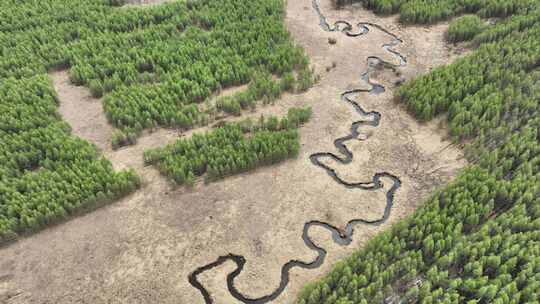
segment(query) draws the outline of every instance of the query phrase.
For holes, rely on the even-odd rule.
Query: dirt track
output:
[[[99,104],[84,96],[85,91],[65,84],[65,74],[52,75],[62,101],[61,112],[74,129],[74,133],[96,143],[117,168],[133,167],[144,177],[144,188],[116,203],[29,237],[0,250],[0,303],[204,303],[200,294],[188,284],[187,276],[194,269],[230,252],[244,255],[249,262],[235,284],[246,295],[257,297],[271,292],[278,284],[281,265],[292,258],[311,260],[316,255],[305,247],[300,236],[304,222],[314,219],[324,220],[338,226],[344,225],[356,213],[366,218],[379,216],[384,206],[384,191],[371,192],[345,190],[309,161],[309,154],[322,151],[333,151],[333,140],[348,133],[351,122],[357,119],[356,112],[338,99],[341,92],[361,85],[360,73],[366,69],[366,57],[375,55],[389,62],[396,59],[380,47],[392,38],[376,29],[361,38],[351,39],[339,33],[327,33],[321,30],[310,0],[297,0],[288,2],[287,25],[294,39],[305,48],[322,79],[314,88],[302,95],[287,95],[274,106],[260,110],[280,115],[293,105],[312,105],[313,119],[301,129],[302,148],[299,158],[209,185],[197,184],[194,189],[172,189],[153,169],[142,167],[142,148],[162,145],[176,138],[176,132],[163,130],[140,138],[139,145],[114,152],[108,148],[106,137],[110,130],[96,114],[100,109]],[[357,226],[352,246],[343,248],[335,245],[325,231],[312,231],[312,238],[329,252],[325,264],[318,270],[293,270],[289,287],[275,303],[291,303],[303,284],[320,276],[338,259],[347,255],[381,229],[411,213],[434,188],[448,181],[464,163],[460,158],[461,152],[442,140],[445,133],[436,123],[420,125],[392,101],[392,83],[397,77],[386,70],[372,79],[386,85],[388,91],[382,95],[358,98],[364,108],[381,112],[383,116],[380,126],[366,134],[367,140],[347,144],[355,154],[354,162],[347,166],[336,166],[341,177],[352,181],[369,180],[375,172],[388,171],[399,176],[403,183],[396,196],[395,206],[388,222],[380,228]],[[457,55],[443,43],[444,24],[429,28],[419,27],[400,28],[394,17],[379,18],[361,9],[351,9],[337,12],[330,9],[327,1],[323,0],[322,8],[330,20],[369,21],[380,25],[400,36],[404,41],[400,51],[408,57],[408,65],[401,71],[406,78],[414,77],[434,66],[446,63]],[[236,303],[227,293],[224,276],[234,268],[231,263],[200,277],[218,303]],[[338,40],[334,46],[327,43],[329,36]],[[75,116],[83,110],[89,112],[83,117]],[[326,72],[334,61],[338,66]]]

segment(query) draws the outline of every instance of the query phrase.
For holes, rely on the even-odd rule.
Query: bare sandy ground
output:
[[[108,145],[111,130],[103,116],[99,101],[89,98],[86,89],[73,87],[67,83],[65,72],[51,74],[61,100],[60,111],[76,135],[94,142],[117,169],[134,167],[146,182],[142,189],[118,202],[51,228],[0,249],[0,303],[169,303],[196,304],[205,302],[198,291],[189,285],[187,277],[194,269],[228,253],[244,255],[248,261],[244,270],[235,284],[247,296],[258,297],[269,293],[278,286],[281,266],[290,259],[312,260],[316,255],[305,247],[301,238],[302,228],[306,221],[317,219],[342,227],[352,217],[377,218],[383,213],[385,189],[371,192],[345,189],[336,184],[323,170],[312,165],[308,155],[323,151],[335,152],[332,140],[349,133],[350,124],[359,118],[352,108],[338,99],[342,91],[361,86],[360,75],[366,68],[366,57],[375,55],[387,61],[396,61],[395,57],[380,48],[392,38],[376,29],[359,38],[348,38],[340,33],[328,33],[321,30],[310,0],[297,0],[288,2],[286,23],[295,41],[304,47],[322,78],[316,86],[304,94],[284,96],[276,105],[262,108],[257,113],[283,114],[292,106],[311,105],[314,117],[301,130],[302,149],[299,158],[207,185],[199,183],[192,189],[174,189],[153,169],[142,165],[142,150],[163,145],[178,137],[178,131],[162,130],[144,135],[136,146],[112,151]],[[396,196],[390,220],[380,227],[356,226],[353,244],[341,248],[332,242],[329,234],[323,230],[312,229],[312,238],[329,251],[325,264],[317,270],[292,270],[290,285],[274,303],[291,303],[305,283],[320,277],[338,260],[348,255],[376,233],[413,212],[435,188],[447,183],[464,164],[461,152],[444,139],[446,132],[437,123],[419,124],[392,100],[392,84],[398,77],[388,70],[376,74],[374,80],[387,85],[387,92],[377,96],[361,95],[357,98],[364,109],[382,112],[381,125],[368,131],[366,140],[348,144],[355,156],[353,164],[336,167],[339,175],[352,181],[370,181],[374,173],[386,171],[399,176],[403,183]],[[406,78],[415,77],[437,65],[445,64],[457,56],[455,50],[444,45],[443,34],[447,24],[430,27],[400,27],[395,17],[381,18],[359,8],[335,11],[323,0],[322,9],[330,20],[367,21],[379,24],[401,37],[405,42],[399,50],[408,57],[408,64],[401,72]],[[226,264],[200,277],[217,303],[238,303],[227,293],[225,277],[234,265]],[[335,46],[327,43],[329,36],[337,39]],[[337,67],[326,72],[334,61]]]

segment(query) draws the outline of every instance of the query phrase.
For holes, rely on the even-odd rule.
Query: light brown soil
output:
[[[51,228],[0,249],[0,303],[171,303],[196,304],[205,302],[198,291],[189,285],[187,277],[194,269],[230,252],[246,256],[247,264],[235,284],[244,293],[252,297],[266,295],[278,286],[281,266],[290,259],[312,260],[315,256],[300,239],[305,221],[320,219],[341,227],[353,217],[379,218],[384,208],[384,190],[372,191],[348,190],[336,184],[323,170],[312,165],[308,158],[311,153],[335,150],[333,143],[335,138],[348,134],[351,123],[359,118],[352,108],[338,99],[344,90],[361,86],[360,75],[366,68],[366,58],[373,55],[394,63],[396,58],[380,48],[392,38],[375,29],[360,38],[348,38],[340,33],[328,33],[321,30],[310,0],[288,1],[286,23],[295,41],[304,47],[322,78],[314,88],[301,95],[286,94],[275,106],[260,108],[265,113],[284,114],[290,106],[311,105],[314,117],[301,130],[301,152],[298,158],[207,185],[199,183],[192,189],[173,188],[151,168],[142,166],[142,152],[145,148],[160,146],[175,139],[179,133],[163,130],[145,135],[136,146],[114,151],[108,147],[110,128],[104,122],[98,102],[88,99],[84,92],[65,83],[65,74],[57,73],[52,76],[61,99],[61,112],[73,128],[74,134],[93,141],[113,163],[116,168],[134,167],[145,180],[144,188],[118,202]],[[392,81],[397,77],[388,70],[377,74],[376,80],[387,86],[387,92],[378,96],[360,95],[358,99],[364,109],[382,112],[381,126],[367,130],[364,141],[349,142],[348,146],[355,154],[354,162],[346,167],[334,164],[340,176],[352,181],[370,181],[375,172],[387,171],[400,177],[403,184],[396,194],[395,203],[389,222],[379,227],[357,225],[352,246],[338,247],[325,230],[313,228],[310,236],[329,252],[324,265],[316,270],[292,270],[290,283],[285,292],[273,303],[291,303],[303,285],[327,272],[337,260],[348,255],[376,233],[413,212],[435,188],[449,181],[464,164],[461,152],[444,140],[446,131],[438,127],[438,123],[420,124],[392,101]],[[330,9],[327,1],[323,0],[322,10],[331,20],[368,21],[379,24],[399,35],[406,42],[399,49],[410,61],[401,73],[408,78],[414,77],[434,66],[446,63],[456,57],[443,41],[444,24],[432,27],[400,27],[395,17],[381,18],[359,8],[337,11]],[[216,303],[237,303],[227,293],[225,277],[235,266],[229,263],[201,276],[201,280],[212,294]],[[329,36],[338,40],[334,46],[327,43]],[[338,65],[326,73],[334,61]]]
[[[68,71],[55,71],[50,74],[53,84],[58,96],[60,103],[59,111],[62,116],[71,127],[73,133],[90,142],[95,144],[101,151],[106,151],[110,150],[113,129],[108,123],[104,113],[101,100],[93,98],[88,90],[83,87],[75,87],[70,83]]]

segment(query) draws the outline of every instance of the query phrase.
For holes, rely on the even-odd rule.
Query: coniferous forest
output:
[[[36,75],[29,77],[21,77],[17,79],[13,77],[0,79],[0,242],[10,240],[22,232],[33,231],[77,213],[81,211],[91,209],[116,199],[138,188],[140,180],[132,170],[115,173],[110,162],[100,156],[95,147],[87,142],[70,135],[70,127],[60,119],[57,110],[56,95],[46,75]]]
[[[462,13],[476,14],[455,18],[450,26],[448,38],[453,41],[467,41],[474,52],[452,64],[438,68],[403,85],[397,93],[397,98],[410,112],[421,120],[429,120],[438,115],[447,115],[451,137],[465,146],[465,152],[470,164],[454,182],[433,194],[427,202],[410,217],[398,223],[368,242],[366,246],[339,264],[321,280],[306,287],[297,302],[302,304],[335,303],[343,304],[362,303],[508,303],[540,303],[540,115],[540,10],[538,1],[472,1],[370,0],[363,2],[379,13],[399,12],[403,22],[421,23],[438,21]],[[486,17],[498,17],[492,25],[485,22]]]
[[[115,128],[111,144],[116,149],[135,143],[143,131],[163,127],[184,130],[204,126],[221,117],[237,115],[277,100],[286,92],[305,92],[317,79],[302,48],[294,44],[283,20],[286,14],[284,0],[189,0],[168,2],[142,9],[126,5],[127,0],[1,0],[0,5],[0,245],[125,197],[143,186],[143,178],[132,169],[118,171],[96,146],[74,135],[58,111],[60,103],[48,73],[68,69],[72,85],[84,86],[102,102],[107,121]],[[422,123],[444,115],[451,139],[463,149],[469,164],[452,182],[435,191],[412,215],[385,229],[315,282],[304,287],[295,304],[443,303],[448,304],[540,304],[540,0],[331,0],[340,7],[357,2],[379,14],[397,14],[404,26],[449,21],[446,39],[472,49],[469,55],[403,83],[396,89],[395,100]],[[285,117],[264,117],[216,123],[212,128],[145,151],[139,158],[177,185],[192,185],[198,178],[213,181],[296,157],[300,150],[299,129],[312,115],[311,107],[290,109]],[[242,256],[219,256],[221,248],[215,248],[217,260],[195,270],[188,276],[166,283],[168,289],[183,280],[198,288],[207,303],[210,296],[195,276],[235,257],[238,268],[226,277],[231,286],[247,260]],[[130,238],[134,230],[123,235],[143,265],[157,265],[145,249],[155,245],[153,235],[137,248],[139,237]],[[354,33],[346,21],[338,21],[326,31],[341,31],[351,37],[359,37],[368,32]],[[293,263],[313,269],[321,264],[293,260],[283,265],[281,275],[286,274],[285,289]],[[60,281],[55,262],[39,278],[39,285],[50,277]],[[318,32],[313,37],[328,39],[329,48],[339,48],[342,41]],[[199,254],[202,242],[191,248],[185,247],[181,259]],[[11,275],[0,273],[1,283],[9,287]],[[328,22],[317,7],[320,19],[311,13],[315,22]],[[237,86],[244,88],[231,95],[221,93]],[[75,245],[57,256],[79,252]],[[29,264],[13,267],[19,276]],[[77,293],[85,286],[71,280]],[[379,120],[382,114],[374,111],[366,114]],[[345,238],[333,225],[334,238]],[[330,126],[322,131],[331,134],[338,127]],[[118,261],[107,255],[98,262]],[[327,252],[311,241],[307,246]],[[383,28],[367,22],[364,28]],[[396,54],[390,47],[398,44],[387,44],[382,47]],[[156,219],[153,228],[166,226]],[[174,257],[165,256],[167,268]],[[322,227],[324,223],[315,220],[308,222]],[[99,249],[116,249],[100,243]],[[257,243],[256,250],[270,250]],[[375,188],[384,186],[374,179]],[[376,225],[382,221],[362,221]],[[308,1],[302,12],[309,11]]]
[[[291,108],[286,117],[279,119],[272,116],[268,118],[261,116],[258,121],[254,122],[249,118],[237,123],[230,123],[212,130],[204,134],[194,134],[190,139],[180,139],[175,143],[165,147],[146,151],[144,155],[146,163],[157,165],[160,172],[168,176],[177,184],[192,184],[195,177],[206,174],[207,180],[214,180],[226,176],[250,170],[262,165],[269,165],[297,155],[300,147],[299,140],[299,135],[296,129],[308,120],[311,115],[311,108]]]
[[[63,122],[57,110],[59,102],[46,73],[58,69],[69,69],[71,83],[88,87],[94,97],[102,99],[107,119],[117,130],[112,139],[115,147],[135,142],[142,130],[160,126],[184,129],[199,125],[206,125],[216,112],[239,114],[242,109],[254,107],[257,101],[270,102],[286,91],[304,91],[313,83],[313,77],[302,49],[293,44],[283,24],[283,4],[281,0],[257,1],[226,0],[222,1],[200,0],[177,1],[143,9],[122,6],[124,1],[100,0],[51,0],[29,1],[7,0],[0,2],[0,146],[0,242],[13,239],[22,233],[36,230],[70,216],[115,200],[139,187],[140,179],[132,170],[115,172],[110,162],[102,157],[94,146],[71,135],[69,126]],[[250,168],[262,162],[274,162],[294,154],[298,145],[298,136],[292,127],[285,127],[277,133],[273,130],[257,132],[247,143],[263,157],[243,168],[227,166],[219,167],[219,176]],[[223,89],[248,84],[248,90],[208,106],[209,100]],[[185,171],[187,180],[200,171]],[[214,146],[212,151],[223,153],[225,147]],[[257,145],[270,146],[272,151],[261,150]],[[235,127],[226,127],[223,132],[229,134]],[[181,164],[173,171],[184,170]],[[178,173],[174,179],[184,179]]]
[[[207,123],[209,115],[197,106],[222,89],[249,83],[259,73],[290,77],[292,72],[298,74],[300,83],[311,80],[308,60],[302,49],[292,44],[288,33],[282,23],[283,7],[281,0],[261,1],[177,1],[142,10],[137,8],[117,8],[118,3],[107,0],[71,1],[69,6],[60,0],[40,1],[3,1],[0,16],[5,22],[0,26],[0,43],[4,46],[0,61],[0,77],[28,77],[54,69],[70,67],[70,78],[74,84],[88,86],[95,97],[104,97],[104,108],[108,119],[118,130],[114,139],[115,145],[133,143],[142,130],[160,126],[186,128]],[[250,95],[244,98],[252,102],[261,96]]]

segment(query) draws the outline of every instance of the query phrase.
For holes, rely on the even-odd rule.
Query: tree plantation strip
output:
[[[453,30],[458,40],[472,40],[476,48],[472,54],[448,66],[438,68],[403,85],[397,95],[410,112],[422,120],[429,120],[440,114],[447,114],[451,134],[455,140],[463,142],[468,160],[473,163],[451,184],[435,193],[413,216],[400,222],[368,242],[367,246],[340,263],[323,279],[306,287],[296,303],[303,304],[332,303],[448,303],[538,303],[540,295],[540,119],[538,114],[540,97],[540,21],[537,8],[538,1],[382,1],[368,1],[377,11],[384,11],[383,5],[397,4],[393,11],[399,8],[403,21],[420,22],[438,20],[445,16],[463,11],[478,12],[482,17],[515,15],[498,21],[493,26],[483,26],[471,33],[465,33],[471,28],[459,25],[471,23],[471,17],[456,19]],[[429,12],[428,17],[420,17],[422,12]]]
[[[290,157],[297,156],[300,148],[297,129],[299,125],[307,121],[311,114],[311,109],[298,109],[292,108],[286,117],[280,120],[275,117],[266,118],[262,115],[259,122],[254,123],[250,119],[237,123],[228,124],[201,135],[195,134],[189,139],[181,139],[169,146],[146,151],[144,155],[145,162],[149,164],[156,164],[161,172],[167,175],[178,184],[193,184],[195,177],[207,173],[207,180],[213,180],[237,173],[249,170],[262,165],[276,163]]]

